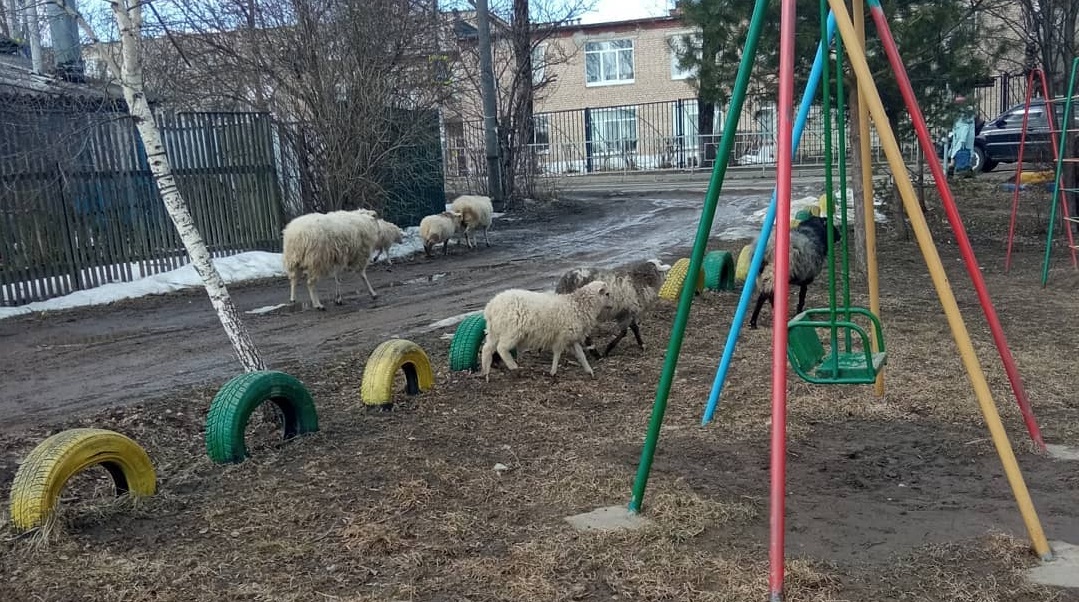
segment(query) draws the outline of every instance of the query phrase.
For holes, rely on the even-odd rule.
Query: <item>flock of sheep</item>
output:
[[[592,334],[602,322],[616,322],[620,333],[606,345],[602,356],[607,356],[630,330],[640,348],[644,347],[637,320],[655,303],[669,267],[655,258],[615,270],[594,268],[574,268],[563,274],[553,291],[505,290],[492,297],[483,310],[487,333],[481,353],[481,376],[488,380],[496,352],[509,370],[518,369],[512,351],[519,355],[527,350],[553,353],[550,375],[556,375],[561,355],[570,349],[585,372],[595,378],[585,352],[587,348],[595,358],[602,357],[592,344]],[[346,269],[360,272],[373,300],[378,298],[365,273],[373,252],[389,255],[390,247],[404,239],[400,227],[379,218],[374,211],[361,209],[300,216],[289,223],[283,231],[283,263],[290,281],[290,303],[295,303],[295,288],[301,276],[305,274],[313,308],[324,309],[315,288],[319,280],[332,273],[335,283],[335,304],[341,304],[339,273]],[[419,230],[427,257],[438,244],[443,244],[443,254],[447,254],[450,239],[463,235],[469,248],[474,246],[470,235],[482,228],[487,246],[493,210],[489,197],[467,195],[456,198],[447,211],[423,218]],[[827,256],[827,218],[813,216],[799,224],[791,233],[789,283],[800,287],[797,311],[803,311],[807,287],[822,272]],[[765,301],[773,302],[774,268],[774,237],[769,242],[765,260],[755,281],[759,294],[750,324],[753,329]],[[840,230],[833,225],[836,241],[840,240]]]

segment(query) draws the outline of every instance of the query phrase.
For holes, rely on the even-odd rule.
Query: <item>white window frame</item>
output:
[[[688,70],[681,69],[679,65],[679,54],[685,49],[684,38],[689,32],[670,36],[667,39],[667,43],[670,62],[670,74],[671,80],[685,80],[697,75],[695,67]],[[701,50],[699,46],[700,34],[690,34],[694,40],[695,50],[695,55],[699,58],[701,54]]]
[[[607,156],[625,156],[636,152],[638,141],[638,124],[637,105],[626,106],[597,109],[591,109],[591,121],[592,141],[596,155]],[[617,135],[612,137],[607,136],[611,131],[610,127],[611,123],[616,123]]]
[[[533,138],[532,143],[533,151],[538,154],[548,154],[550,151],[550,138],[551,134],[550,125],[550,114],[541,114],[533,114]],[[541,130],[546,134],[546,142],[539,141],[538,134]],[[541,122],[544,125],[540,127]]]
[[[635,83],[635,41],[631,38],[624,38],[620,39],[586,41],[584,45],[585,62],[585,86],[590,87],[613,85],[625,85]],[[605,55],[613,55],[617,72],[610,78],[605,65]],[[599,78],[594,81],[589,81],[590,71],[589,67],[590,61],[598,61],[598,74]],[[630,74],[628,78],[622,77],[625,57],[628,53],[628,69]],[[610,48],[610,44],[623,43],[629,46],[623,47]]]
[[[548,45],[547,43],[540,43],[532,49],[532,63],[533,85],[538,85],[542,83],[544,79],[547,62],[546,58]]]

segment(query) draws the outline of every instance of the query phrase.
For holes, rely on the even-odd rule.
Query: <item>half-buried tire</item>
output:
[[[450,371],[476,370],[479,364],[478,355],[485,336],[486,321],[481,312],[469,316],[458,325],[451,342],[449,351]]]
[[[284,425],[284,439],[318,431],[317,414],[312,397],[300,381],[285,373],[277,371],[259,371],[240,375],[227,382],[220,390],[211,403],[206,424],[206,447],[209,457],[216,463],[240,463],[248,456],[244,439],[246,426],[254,409],[265,402],[273,402],[282,413]]]
[[[703,269],[705,276],[705,287],[710,291],[734,290],[734,276],[735,266],[733,258],[730,253],[716,250],[706,254],[703,263]]]
[[[658,294],[659,297],[666,300],[675,300],[679,299],[684,283],[688,276],[688,271],[690,262],[690,258],[681,258],[674,263],[667,274]],[[695,292],[699,294],[704,289],[704,272],[702,268],[697,275],[695,286]]]
[[[736,262],[735,275],[735,281],[738,283],[744,283],[746,282],[754,251],[755,251],[755,244],[747,244],[742,249]]]
[[[45,439],[33,449],[20,466],[13,481],[10,494],[10,516],[15,526],[22,530],[29,530],[43,525],[54,510],[62,490],[71,477],[92,466],[100,465],[108,471],[114,482],[117,495],[128,494],[134,497],[152,496],[156,489],[156,475],[150,459],[144,449],[128,437],[110,430],[87,428],[77,428],[60,432]]]
[[[382,343],[371,353],[365,366],[361,386],[361,399],[366,406],[387,409],[392,407],[394,378],[398,370],[402,370],[405,376],[405,393],[411,396],[430,389],[434,383],[434,375],[428,357],[421,347],[410,341],[403,339],[392,339]]]

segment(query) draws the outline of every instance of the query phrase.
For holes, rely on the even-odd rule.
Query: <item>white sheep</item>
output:
[[[458,212],[446,211],[441,213],[427,216],[422,219],[419,226],[426,256],[432,257],[432,248],[439,244],[443,244],[443,254],[447,255],[449,241],[462,227],[462,214]]]
[[[283,264],[290,280],[290,303],[295,303],[296,286],[301,274],[306,273],[308,290],[314,309],[324,309],[315,287],[318,281],[328,274],[332,274],[335,281],[335,304],[341,305],[339,274],[342,269],[359,270],[373,300],[378,298],[366,275],[366,269],[377,238],[377,214],[372,210],[361,209],[352,211],[334,211],[324,214],[317,213],[305,214],[294,219],[283,229]]]
[[[486,337],[481,354],[482,376],[488,380],[494,353],[498,353],[502,360],[511,371],[519,367],[510,352],[515,349],[519,352],[529,349],[553,352],[553,357],[550,375],[556,375],[561,353],[571,346],[578,362],[591,377],[596,378],[580,344],[596,326],[600,313],[611,305],[610,293],[605,282],[596,280],[568,294],[562,295],[552,292],[537,292],[520,289],[509,289],[498,294],[487,303],[483,312],[486,323]]]
[[[612,306],[600,313],[599,322],[613,321],[618,323],[619,333],[607,346],[602,355],[605,358],[631,329],[640,348],[645,348],[638,324],[638,318],[651,307],[658,297],[658,292],[663,283],[665,272],[670,269],[670,265],[664,265],[658,258],[634,263],[620,270],[614,270],[595,268],[574,268],[563,274],[555,288],[556,293],[565,294],[574,291],[592,281],[601,280],[609,285]],[[586,346],[597,359],[601,356],[595,349],[589,336],[585,340]]]
[[[390,248],[395,244],[400,244],[403,240],[404,234],[400,227],[390,222],[381,219],[377,219],[378,235],[374,249],[377,251],[375,257],[370,261],[375,262],[384,254],[386,255],[386,263],[392,266],[392,261],[389,252]]]
[[[828,253],[827,229],[829,222],[828,218],[813,216],[800,223],[790,234],[789,284],[800,286],[796,314],[803,310],[808,287],[824,268]],[[774,296],[775,274],[774,270],[775,242],[774,234],[768,244],[764,260],[756,281],[759,293],[755,308],[750,321],[750,329],[756,329],[759,315],[766,300],[774,310]],[[834,241],[838,242],[841,238],[841,231],[833,224]]]
[[[490,197],[474,195],[461,195],[451,203],[451,210],[462,214],[462,221],[466,243],[470,248],[474,248],[470,235],[471,231],[482,228],[484,233],[486,246],[490,247],[488,232],[492,222],[493,208]]]

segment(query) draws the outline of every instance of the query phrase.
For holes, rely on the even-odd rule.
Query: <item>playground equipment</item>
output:
[[[864,195],[867,216],[874,216],[869,155],[868,116],[873,119],[907,213],[982,412],[1036,552],[1044,559],[1052,558],[1051,552],[954,297],[865,57],[864,6],[855,0],[853,22],[843,0],[821,0],[822,37],[797,121],[792,128],[795,0],[782,0],[778,117],[777,184],[747,274],[747,281],[759,271],[774,224],[790,223],[791,169],[793,155],[826,61],[823,54],[837,27],[848,52],[860,91],[858,111],[861,116]],[[950,224],[1033,440],[1044,447],[988,293],[914,93],[879,0],[868,0],[870,11],[932,171]],[[773,329],[771,472],[771,525],[769,589],[772,601],[783,600],[787,375],[789,331],[800,328],[793,319],[786,329],[778,319]],[[694,294],[694,286],[683,285],[629,507],[631,514],[640,511]],[[700,270],[734,138],[725,136],[720,143],[687,272],[691,274]],[[743,107],[750,73],[762,30],[767,0],[756,0],[723,131],[734,131]],[[743,290],[709,405],[714,407],[752,291],[748,284]],[[789,255],[782,252],[776,254],[774,315],[786,318],[788,310]],[[879,317],[874,221],[866,220],[867,251],[871,304],[865,316]],[[871,369],[879,395],[883,385],[879,369],[885,359],[871,354],[884,352],[870,339],[870,352],[855,382],[865,382]],[[777,229],[775,248],[789,249],[789,229]],[[841,370],[834,361],[830,382],[840,382]],[[811,348],[806,365],[823,367]],[[837,325],[830,300],[828,329]],[[878,323],[872,321],[869,337],[879,337]],[[805,335],[794,332],[795,346]]]
[[[226,383],[213,398],[207,415],[205,441],[208,455],[213,462],[221,464],[242,462],[248,456],[245,441],[245,430],[253,410],[265,402],[274,403],[283,415],[284,429],[283,439],[318,431],[318,417],[312,398],[302,383],[291,375],[278,371],[257,371],[239,375]]]
[[[394,378],[398,370],[402,370],[405,376],[405,393],[411,396],[430,389],[434,383],[434,376],[428,357],[421,347],[410,341],[403,339],[391,339],[382,343],[371,353],[365,366],[361,387],[361,397],[365,406],[389,409],[392,404]]]
[[[1028,75],[1023,118],[1016,166],[1016,180],[1014,188],[1005,264],[1005,273],[1010,271],[1020,192],[1025,181],[1023,169],[1024,154],[1028,131],[1029,114],[1033,93],[1035,89],[1035,76],[1040,82],[1040,87],[1049,130],[1052,156],[1056,167],[1054,175],[1054,192],[1051,204],[1051,214],[1042,284],[1046,285],[1048,277],[1048,260],[1055,223],[1055,209],[1059,198],[1064,219],[1066,234],[1071,251],[1073,267],[1079,269],[1079,259],[1076,251],[1077,247],[1067,222],[1074,219],[1069,215],[1066,197],[1059,197],[1059,191],[1063,189],[1062,168],[1067,152],[1066,144],[1070,115],[1071,97],[1073,92],[1075,69],[1073,64],[1064,115],[1061,124],[1061,138],[1058,146],[1054,100],[1050,98],[1045,73],[1040,69],[1031,69]]]
[[[1069,131],[1077,131],[1070,127],[1073,123],[1072,114],[1077,71],[1079,71],[1079,57],[1075,57],[1072,63],[1062,125],[1061,145],[1059,150],[1056,154],[1055,186],[1051,203],[1046,249],[1043,265],[1042,283],[1043,287],[1047,284],[1053,233],[1056,223],[1056,215],[1057,199],[1059,198],[1063,209],[1064,225],[1068,238],[1073,260],[1073,266],[1079,268],[1076,262],[1076,252],[1079,248],[1073,239],[1069,222],[1079,222],[1079,216],[1069,216],[1067,210],[1067,196],[1060,196],[1064,191],[1079,195],[1079,188],[1064,189],[1062,175],[1064,163],[1074,164],[1079,163],[1079,157],[1064,158],[1067,153],[1067,135]]]
[[[27,530],[42,526],[53,513],[61,492],[71,477],[95,465],[102,465],[113,479],[117,495],[129,494],[135,497],[152,496],[156,489],[156,475],[148,455],[136,442],[117,432],[101,429],[77,428],[60,432],[47,438],[37,445],[24,460],[16,473],[10,492],[10,518],[18,529]]]

